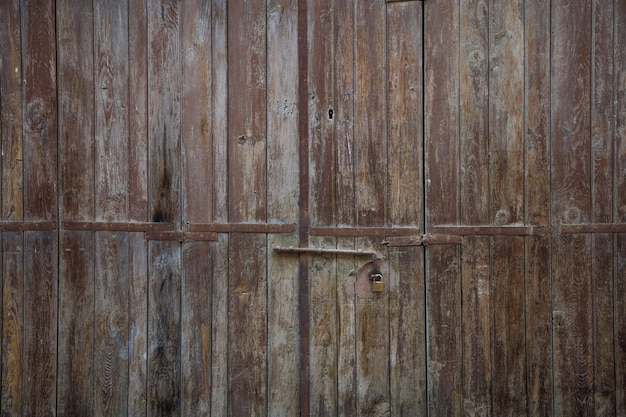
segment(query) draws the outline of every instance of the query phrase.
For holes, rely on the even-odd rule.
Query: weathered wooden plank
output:
[[[525,199],[527,207],[525,223],[533,225],[546,224],[549,218],[549,138],[550,64],[549,60],[550,40],[550,21],[549,4],[541,1],[527,0],[525,6],[525,55],[526,79],[525,99],[526,107],[525,134],[526,138]],[[551,416],[553,411],[552,404],[552,364],[551,360],[552,338],[552,327],[550,267],[549,237],[533,237],[527,239],[525,263],[526,273],[526,345],[528,408],[528,416]]]
[[[381,2],[355,2],[355,96],[354,152],[356,156],[355,171],[355,195],[356,225],[361,226],[377,226],[385,224],[388,207],[387,148],[386,121],[384,115],[386,104],[386,50],[385,35],[386,21],[385,4]],[[380,414],[390,409],[389,361],[379,359],[389,357],[389,332],[385,329],[389,326],[388,291],[373,299],[360,299],[357,295],[356,319],[357,415]],[[378,249],[375,242],[365,238],[357,241],[358,246]]]
[[[95,232],[95,298],[94,360],[93,370],[94,382],[94,415],[126,415],[128,406],[130,334],[129,319],[129,242],[128,233],[120,232]]]
[[[387,112],[389,145],[388,171],[389,193],[389,222],[393,225],[410,225],[423,227],[423,114],[422,101],[423,97],[422,62],[422,5],[417,2],[392,4],[387,7],[387,52],[388,72]],[[389,264],[399,285],[392,285],[386,276],[389,288],[390,376],[390,415],[426,415],[426,347],[423,248],[408,248],[397,251],[391,250]]]
[[[336,182],[335,225],[355,225],[355,155],[354,151],[355,141],[354,122],[355,118],[354,87],[355,76],[354,72],[355,54],[355,5],[351,2],[334,2],[333,41],[334,45],[335,103],[334,111],[336,159]],[[337,415],[342,416],[355,416],[357,404],[356,328],[356,298],[354,290],[348,291],[352,273],[355,269],[355,260],[339,258],[337,262],[336,270],[337,288],[337,315],[339,326],[337,330],[337,387]],[[337,247],[355,249],[355,238],[338,238],[336,242]]]
[[[212,220],[212,206],[211,202],[213,153],[212,140],[212,96],[211,5],[209,1],[203,1],[186,5],[181,9],[181,39],[183,91],[182,113],[183,183],[182,193],[184,218],[188,221],[207,223]],[[184,243],[183,248],[182,312],[181,368],[182,377],[182,415],[209,415],[211,408],[209,393],[211,389],[211,302],[212,282],[210,272],[213,268],[210,258],[210,247],[206,242],[198,243]]]
[[[129,103],[129,48],[128,1],[111,2],[104,0],[93,2],[94,58],[94,90],[95,112],[94,131],[95,135],[94,188],[95,219],[100,220],[127,220],[129,211]],[[72,143],[77,140],[72,137]]]
[[[516,224],[524,221],[524,164],[525,160],[524,121],[524,5],[522,0],[507,2],[489,1],[489,122],[490,190],[491,196],[489,216],[496,225]],[[522,415],[527,410],[525,332],[525,287],[524,266],[525,242],[523,237],[494,236],[492,240],[491,265],[492,281],[491,285],[493,304],[492,346],[491,403],[493,415]]]
[[[163,0],[148,3],[148,111],[149,159],[148,164],[149,172],[148,176],[149,206],[149,219],[154,222],[168,222],[181,225],[181,174],[180,170],[181,130],[181,101],[182,81],[180,41],[180,3],[173,0]]]
[[[594,223],[604,223],[613,221],[613,149],[614,139],[613,120],[614,74],[613,69],[614,47],[613,26],[614,6],[612,2],[593,1],[592,7],[591,37],[592,41],[591,120],[591,182],[592,203],[590,220]],[[614,308],[614,280],[606,278],[614,276],[614,254],[613,236],[609,234],[597,234],[592,237],[591,250],[592,273],[591,280],[593,299],[593,331],[594,407],[596,416],[609,416],[616,415],[615,404],[615,334],[613,330],[615,325]]]
[[[149,242],[148,247],[148,319],[147,398],[148,416],[180,415],[181,411],[181,256],[180,244],[168,242]]]
[[[95,118],[94,107],[96,86],[94,84],[94,37],[93,6],[92,1],[83,1],[75,2],[62,0],[57,3],[58,80],[59,122],[59,162],[63,168],[60,173],[60,214],[62,218],[76,220],[93,220],[95,214],[94,177],[94,156],[95,149],[94,140]],[[56,165],[55,159],[51,164]]]
[[[21,50],[21,25],[20,4],[18,0],[1,2],[0,7],[0,14],[3,18],[3,24],[0,30],[0,55],[3,59],[0,63],[0,107],[2,111],[0,115],[0,139],[2,144],[1,185],[2,194],[1,201],[1,218],[5,220],[19,220],[23,218],[23,140],[22,136],[23,108],[21,89],[22,73]]]
[[[129,233],[129,252],[128,256],[129,274],[129,292],[128,297],[129,301],[128,320],[128,410],[127,415],[133,417],[147,416],[147,390],[148,372],[147,367],[148,349],[148,302],[148,246],[143,233]]]
[[[217,0],[212,2],[212,101],[212,135],[214,139],[213,146],[213,215],[212,222],[228,222],[228,188],[229,174],[227,169],[228,159],[228,99],[227,16],[227,1]],[[229,292],[228,279],[228,265],[229,235],[219,235],[217,243],[213,244],[211,255],[213,262],[213,282],[222,284],[212,286],[212,371],[211,412],[214,417],[228,415],[228,296]]]
[[[1,359],[1,375],[0,415],[21,415],[24,404],[23,394],[24,382],[24,365],[23,361],[24,347],[24,314],[27,307],[24,303],[24,273],[23,234],[18,232],[8,232],[2,234],[2,257],[1,261],[2,273],[2,298],[0,302],[0,306],[2,313],[2,347],[0,351]]]
[[[308,83],[308,115],[310,204],[310,224],[314,226],[330,226],[334,228],[337,210],[336,181],[337,161],[336,163],[335,121],[340,119],[339,109],[335,108],[334,74],[335,76],[334,45],[335,14],[332,0],[307,1],[308,59],[307,77]],[[337,357],[338,329],[342,326],[337,321],[337,279],[335,262],[340,262],[333,256],[314,256],[308,258],[309,266],[308,272],[309,284],[307,289],[309,301],[309,345],[310,387],[309,391],[311,415],[329,416],[337,414],[338,400]],[[332,238],[311,238],[309,244],[316,247],[334,247],[337,241]]]
[[[61,247],[59,293],[58,368],[58,386],[57,411],[59,415],[95,415],[94,402],[95,387],[94,383],[95,313],[95,271],[94,232],[76,232],[61,232]],[[98,297],[105,295],[98,293]]]
[[[553,222],[574,223],[589,221],[591,215],[590,168],[590,119],[591,7],[589,1],[557,1],[552,2],[551,79],[552,146],[551,175],[551,201]],[[593,411],[593,366],[591,274],[591,238],[584,235],[554,235],[553,240],[552,268],[553,273],[554,373],[554,409],[556,415],[591,415]]]
[[[615,1],[613,26],[615,31],[613,35],[614,43],[614,83],[615,144],[615,153],[614,157],[615,165],[613,191],[615,208],[623,207],[626,202],[626,47],[625,43],[626,35],[626,2]],[[623,279],[626,262],[626,235],[621,234],[616,237],[615,248],[616,252],[614,281],[615,301],[615,328],[614,333],[615,341],[616,415],[626,414],[626,280]],[[626,214],[620,209],[613,213],[616,222],[626,222]]]
[[[23,390],[23,415],[56,415],[57,395],[57,345],[58,269],[58,237],[56,232],[24,232],[24,306],[28,306],[24,311]]]
[[[129,138],[128,159],[129,167],[128,178],[129,220],[140,221],[148,220],[148,90],[148,39],[147,6],[145,0],[128,0],[128,51],[129,55],[128,66],[129,81],[128,88],[128,118]]]
[[[26,0],[21,3],[22,23],[22,30],[23,118],[24,194],[24,220],[56,220],[57,206],[57,81],[55,31],[55,3]]]
[[[458,103],[459,95],[459,37],[447,35],[458,30],[460,6],[458,1],[440,2],[424,2],[424,67],[425,95],[424,100],[426,149],[425,156],[426,225],[455,224],[459,221],[459,133],[458,126],[460,118]],[[456,246],[428,247],[426,254],[426,302],[427,330],[428,414],[435,416],[462,416],[462,379],[461,316],[460,251]]]
[[[488,4],[480,0],[462,0],[459,25],[460,45],[460,153],[461,157],[460,176],[460,219],[462,224],[489,224],[489,122],[488,79],[489,73]],[[490,238],[482,237],[467,237],[462,248],[461,277],[462,281],[463,381],[463,407],[465,413],[491,414],[490,386],[491,382],[491,277],[489,252]]]
[[[299,183],[295,180],[299,174],[298,102],[298,0],[272,0],[267,3],[267,133],[267,219],[271,222],[295,223],[298,219]],[[294,257],[277,257],[268,249],[267,265],[268,346],[268,401],[267,412],[269,416],[290,416],[300,414],[300,368],[298,320],[298,260]],[[288,235],[270,234],[267,239],[268,248],[277,245],[293,245],[298,243],[298,235],[294,233]]]

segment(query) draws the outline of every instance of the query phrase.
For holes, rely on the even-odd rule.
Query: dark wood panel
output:
[[[94,108],[96,88],[94,77],[94,45],[93,6],[92,1],[83,1],[75,2],[62,0],[57,3],[57,26],[58,58],[59,148],[60,152],[59,161],[62,167],[60,174],[60,214],[63,219],[93,220],[95,215],[94,164],[95,149],[94,142],[95,117]],[[56,160],[51,162],[56,165]]]
[[[21,5],[22,19],[22,72],[24,79],[22,85],[23,108],[24,202],[24,220],[56,220],[57,205],[57,82],[55,27],[55,5],[51,2],[42,3],[36,0],[24,0]]]
[[[58,364],[58,383],[57,406],[59,415],[95,415],[94,403],[95,387],[94,383],[95,315],[95,248],[93,232],[72,232],[62,232],[60,243],[61,247],[59,293]],[[98,293],[98,297],[106,295]]]
[[[3,91],[0,95],[0,139],[2,144],[3,154],[0,175],[2,192],[1,197],[1,219],[6,220],[19,220],[23,218],[23,112],[23,103],[21,86],[22,76],[21,31],[21,17],[19,0],[1,2],[0,7],[0,13],[3,17],[3,24],[0,30],[0,55],[4,61],[0,67],[0,87]]]
[[[103,0],[93,2],[94,60],[94,95],[95,101],[94,132],[95,136],[94,189],[95,219],[100,220],[129,220],[129,181],[130,177],[129,154],[129,78],[129,57],[129,47],[128,0],[113,2]]]
[[[526,144],[525,192],[526,212],[525,223],[534,225],[547,223],[549,218],[549,170],[550,114],[549,110],[550,92],[550,64],[549,60],[550,40],[550,22],[549,3],[532,0],[527,0],[525,6],[525,61],[525,88],[526,118],[525,122]],[[526,273],[526,302],[525,306],[526,328],[526,355],[528,406],[528,416],[551,416],[553,411],[552,402],[552,329],[550,257],[549,237],[533,237],[526,239],[525,265]]]
[[[24,396],[23,392],[25,376],[23,359],[24,339],[24,314],[27,307],[24,303],[24,269],[23,234],[14,232],[2,233],[2,258],[1,262],[2,272],[2,298],[0,302],[2,313],[2,348],[0,352],[1,356],[1,380],[0,413],[4,415],[21,415],[24,401]]]
[[[58,237],[56,232],[24,232],[24,306],[28,306],[24,311],[24,334],[23,367],[24,372],[23,415],[55,415],[57,402],[57,343],[58,273],[57,269],[58,261]]]
[[[589,131],[591,41],[589,35],[591,28],[591,6],[585,1],[571,2],[554,1],[552,5],[552,95],[554,99],[551,106],[552,114],[552,211],[554,222],[572,223],[585,222],[590,218],[590,163],[588,155],[590,148]],[[591,415],[593,411],[592,309],[591,288],[591,236],[579,235],[553,236],[553,294],[555,415]]]
[[[459,221],[459,133],[458,126],[460,118],[458,102],[460,60],[459,55],[460,39],[446,34],[458,30],[460,6],[458,1],[450,2],[424,2],[424,75],[425,83],[424,100],[425,124],[424,129],[426,142],[425,157],[426,225],[454,224]],[[428,413],[434,416],[462,416],[461,373],[462,353],[461,342],[461,318],[460,251],[455,245],[426,248],[426,301],[427,331]]]

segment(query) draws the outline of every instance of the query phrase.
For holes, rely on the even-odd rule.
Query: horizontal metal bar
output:
[[[296,224],[292,223],[277,224],[267,223],[187,223],[187,230],[190,232],[205,232],[228,233],[291,233],[296,231]]]
[[[432,226],[429,230],[434,234],[444,234],[466,236],[471,236],[482,235],[489,236],[493,235],[516,236],[543,236],[546,232],[546,226],[486,226],[478,225],[468,226],[446,225],[441,226]]]
[[[57,229],[57,223],[48,221],[4,221],[0,223],[0,231],[53,231]]]
[[[64,221],[61,225],[63,230],[78,231],[109,231],[132,232],[168,231],[175,231],[175,225],[170,223],[150,222],[104,222],[82,221]]]
[[[157,241],[176,241],[180,242],[195,241],[217,241],[218,239],[217,233],[213,232],[190,232],[168,231],[153,231],[145,233],[146,240]]]
[[[560,227],[560,232],[563,234],[575,234],[598,233],[626,233],[626,223],[585,223],[583,224],[562,224]]]
[[[401,237],[389,237],[382,243],[390,247],[398,247],[421,246],[437,245],[456,244],[463,244],[463,236],[459,235],[438,235],[426,234],[428,235]]]
[[[344,237],[377,237],[400,236],[414,236],[420,234],[421,230],[417,227],[310,227],[310,236]]]
[[[273,248],[275,252],[292,253],[300,253],[323,254],[349,255],[356,256],[367,256],[379,258],[383,258],[377,252],[373,251],[369,251],[349,249],[320,248],[298,247],[285,247],[277,246]]]

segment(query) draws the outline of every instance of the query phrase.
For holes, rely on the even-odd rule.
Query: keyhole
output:
[[[333,118],[334,113],[332,109],[329,109],[328,116],[329,114],[329,119],[332,120]]]

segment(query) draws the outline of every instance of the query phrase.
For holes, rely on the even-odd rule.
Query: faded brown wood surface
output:
[[[297,0],[212,1],[126,0],[118,2],[8,0],[0,3],[1,283],[0,415],[180,415],[335,416],[626,415],[626,285],[623,280],[626,251],[624,224],[626,139],[626,4],[620,0],[496,0],[378,1]],[[386,290],[378,295],[370,293],[371,259],[362,256],[276,253],[273,246],[374,250],[380,254]],[[431,243],[426,246],[382,246],[381,229],[408,226],[417,232],[405,241]],[[451,226],[480,232],[429,240],[417,236]],[[187,241],[160,241],[145,234],[156,222]],[[218,230],[217,241],[190,241],[189,226]],[[74,230],[78,222],[89,222],[89,230]]]

